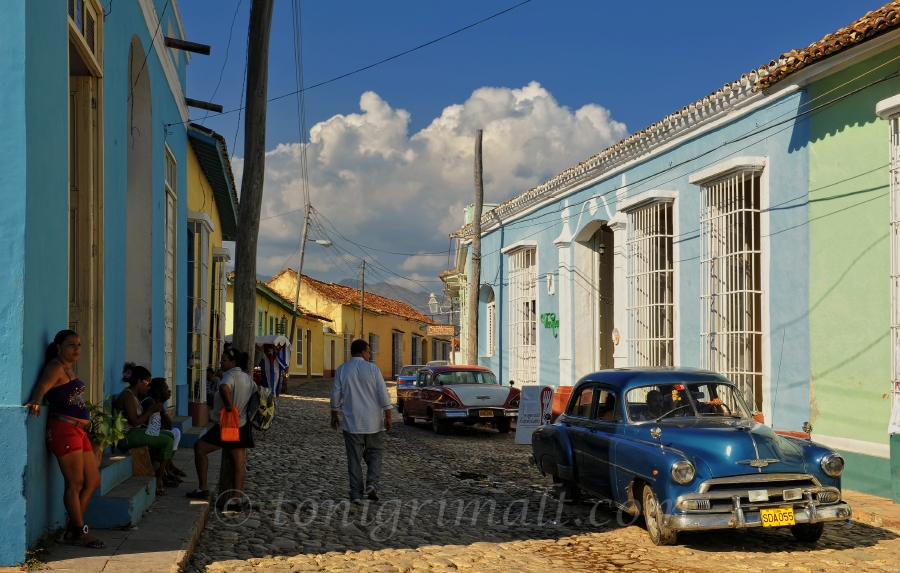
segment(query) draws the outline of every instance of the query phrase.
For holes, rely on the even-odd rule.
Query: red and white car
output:
[[[397,407],[406,425],[412,425],[419,421],[429,422],[436,434],[449,433],[454,422],[460,422],[470,425],[477,423],[489,423],[494,425],[500,433],[508,433],[513,420],[517,419],[520,396],[520,389],[501,385],[490,369],[481,366],[444,365],[420,367],[414,386],[398,387],[397,394],[398,400]]]

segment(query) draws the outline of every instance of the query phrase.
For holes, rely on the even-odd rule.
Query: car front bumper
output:
[[[446,408],[434,410],[434,416],[439,420],[460,421],[489,422],[506,419],[516,419],[518,416],[518,408],[513,409],[498,407],[484,407],[482,408]],[[490,411],[492,415],[482,415],[482,413]]]
[[[678,531],[691,530],[701,530],[735,528],[739,529],[763,526],[760,513],[745,511],[739,507],[735,507],[730,513],[699,513],[673,514],[667,515],[665,520],[667,527]],[[835,503],[823,506],[817,506],[813,501],[801,507],[794,507],[794,517],[797,524],[806,523],[810,524],[829,521],[836,521],[850,519],[852,511],[849,505],[843,502]]]

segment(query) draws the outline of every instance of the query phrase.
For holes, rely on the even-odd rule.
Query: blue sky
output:
[[[348,239],[373,248],[403,252],[447,251],[449,232],[461,225],[461,206],[471,201],[471,157],[460,137],[485,124],[486,202],[501,202],[694,101],[786,51],[808,45],[881,5],[877,0],[714,2],[710,0],[622,2],[577,0],[533,0],[511,12],[407,56],[306,93],[307,126],[318,134],[319,149],[308,148],[313,203]],[[388,1],[306,0],[301,3],[305,83],[311,85],[401,52],[517,4],[517,0]],[[227,110],[240,107],[250,0],[180,1],[179,6],[188,40],[212,45],[211,56],[193,55],[188,70],[187,97],[219,103]],[[266,148],[272,151],[263,218],[302,206],[295,174],[299,135],[296,98],[290,97],[270,104]],[[291,1],[276,0],[271,42],[269,97],[295,90]],[[264,220],[260,240],[259,272],[271,274],[292,265],[301,214]],[[371,252],[386,269],[421,282],[421,288],[436,289],[436,274],[446,267],[446,256],[408,259]],[[320,278],[337,281],[354,271],[353,258],[343,264],[311,248],[306,270]],[[243,154],[243,126],[235,141],[238,113],[207,119],[204,124],[224,134],[239,159]],[[446,163],[446,153],[460,160],[460,173],[424,169],[421,162]],[[500,140],[500,125],[520,134],[513,140]],[[533,142],[532,151],[542,159],[532,162],[522,142]],[[234,30],[226,63],[226,47],[235,13]],[[363,200],[369,209],[346,208]],[[522,164],[537,164],[536,169],[522,172]],[[207,113],[192,109],[192,120]],[[222,84],[213,96],[221,72]]]

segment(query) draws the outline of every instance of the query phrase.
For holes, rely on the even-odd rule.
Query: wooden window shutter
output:
[[[96,53],[95,44],[95,22],[94,17],[90,11],[86,9],[84,36],[86,42],[91,53]]]

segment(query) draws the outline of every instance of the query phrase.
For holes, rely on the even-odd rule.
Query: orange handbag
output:
[[[239,441],[239,414],[236,407],[234,413],[230,413],[225,407],[220,412],[220,419],[221,441],[226,442],[235,442]]]

